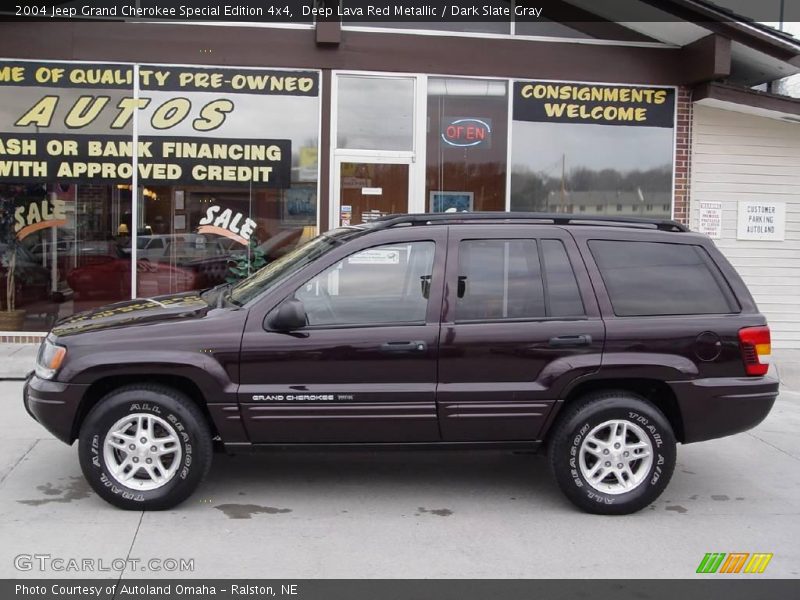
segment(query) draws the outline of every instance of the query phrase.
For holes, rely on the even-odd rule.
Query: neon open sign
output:
[[[441,138],[444,143],[450,146],[457,147],[467,147],[490,146],[492,128],[490,119],[484,118],[453,117],[444,119],[441,134]]]

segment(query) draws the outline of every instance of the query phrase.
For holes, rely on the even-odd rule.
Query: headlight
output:
[[[37,358],[35,372],[37,377],[48,380],[53,378],[62,364],[66,355],[66,348],[53,343],[48,336],[40,347]]]

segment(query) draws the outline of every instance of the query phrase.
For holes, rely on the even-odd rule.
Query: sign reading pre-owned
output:
[[[675,100],[675,90],[671,88],[587,84],[574,82],[519,81],[514,84],[513,119],[523,121],[591,124],[604,125],[626,125],[656,127],[672,127],[674,122]]]
[[[318,96],[318,73],[309,71],[247,70],[243,69],[140,66],[138,70],[138,88],[134,94],[135,72],[132,65],[0,61],[0,181],[24,181],[107,182],[131,180],[133,173],[133,156],[135,150],[139,182],[154,184],[193,184],[256,185],[277,188],[290,186],[292,157],[290,140],[270,138],[270,131],[260,131],[259,113],[265,109],[261,100],[265,95]],[[133,122],[137,123],[137,146],[133,142]]]

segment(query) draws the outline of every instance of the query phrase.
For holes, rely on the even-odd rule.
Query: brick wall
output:
[[[691,97],[692,93],[690,88],[682,87],[678,89],[676,135],[675,173],[674,210],[673,219],[688,225],[689,217],[690,184],[691,166],[691,142],[692,106]]]

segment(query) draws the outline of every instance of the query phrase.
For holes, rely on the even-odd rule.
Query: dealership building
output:
[[[200,289],[226,281],[232,262],[249,256],[270,262],[323,230],[366,222],[386,214],[456,211],[530,211],[679,220],[711,236],[743,276],[771,324],[775,347],[800,348],[800,101],[771,92],[774,82],[800,72],[800,40],[766,26],[737,20],[700,0],[642,1],[638,20],[626,21],[590,11],[592,3],[575,1],[564,19],[389,21],[314,20],[286,23],[31,21],[0,24],[0,283],[0,341],[34,341],[59,317],[118,300]],[[509,7],[510,1],[496,0],[485,4]]]

